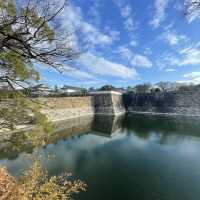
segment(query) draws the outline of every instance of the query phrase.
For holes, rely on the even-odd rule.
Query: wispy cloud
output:
[[[162,22],[166,19],[166,9],[170,0],[155,0],[155,13],[153,19],[150,21],[150,25],[154,28],[158,28]]]
[[[144,54],[147,55],[151,55],[153,53],[151,48],[150,47],[146,47],[144,50]]]
[[[130,50],[128,47],[124,46],[120,46],[117,50],[116,53],[124,60],[129,62],[131,66],[136,67],[147,68],[151,68],[153,65],[149,58],[145,55],[137,54]],[[149,48],[148,50],[150,51]]]
[[[120,46],[117,51],[117,52],[122,58],[127,60],[128,58],[128,60],[132,58],[133,57],[133,53],[129,48],[122,46]]]
[[[134,47],[138,46],[138,41],[134,40],[133,40],[129,43],[130,45],[130,46]]]
[[[166,68],[165,71],[168,72],[172,72],[177,71],[175,69],[171,68]]]
[[[130,5],[127,5],[121,8],[121,13],[122,17],[126,18],[130,16],[131,16],[132,12],[132,7],[131,9]]]
[[[173,46],[179,44],[180,42],[184,42],[188,41],[188,39],[185,35],[181,34],[182,35],[177,34],[175,31],[171,30],[168,30],[166,31],[159,36],[159,40],[160,39],[166,42],[171,46]]]
[[[137,73],[134,69],[118,63],[112,62],[108,60],[103,57],[99,57],[91,53],[84,53],[79,59],[80,65],[81,65],[88,69],[87,70],[93,74],[98,75],[114,77],[116,77],[124,79],[128,78],[129,79],[133,79],[137,77]]]
[[[186,48],[180,51],[181,56],[182,54],[182,59],[177,63],[181,66],[188,65],[195,65],[200,64],[200,49],[196,48]]]
[[[163,53],[156,61],[157,65],[158,66],[162,69],[164,69],[174,67],[191,66],[195,66],[200,64],[200,50],[196,45],[192,45],[185,48],[177,50],[176,53],[167,51],[168,52]]]
[[[55,74],[55,76],[56,78],[58,74],[60,78],[65,77],[71,77],[77,80],[97,80],[97,78],[92,74],[82,69],[81,70],[75,67],[75,66],[64,65],[64,68],[62,69],[62,73],[59,72],[53,68],[50,68],[46,66],[42,66],[38,64],[35,65],[35,66],[37,70],[43,73],[42,79],[46,74]],[[50,79],[49,82],[51,81]]]
[[[140,67],[145,68],[151,68],[153,65],[151,61],[145,56],[137,54],[135,55],[134,55],[130,63],[131,63],[132,66]]]
[[[132,8],[131,5],[128,4],[123,1],[119,0],[113,0],[114,2],[118,7],[120,11],[120,13],[122,17],[124,20],[124,29],[128,31],[130,33],[131,33],[137,28],[138,24],[134,18],[134,13]]]
[[[64,74],[71,77],[81,80],[90,79],[96,79],[96,77],[90,73],[83,71],[80,70],[69,66],[65,66],[65,69],[63,73]]]
[[[76,7],[70,4],[70,5],[66,7],[66,9],[62,12],[61,19],[61,23],[64,30],[70,31],[73,33],[78,35],[77,37],[81,38],[82,41],[80,42],[90,45],[109,45],[113,43],[114,38],[110,35],[104,33],[96,27],[93,25],[89,23],[84,19],[81,8],[80,7]]]
[[[118,31],[109,26],[105,26],[104,31],[105,29],[105,33],[111,37],[113,41],[117,41],[120,40],[120,31]]]
[[[101,16],[99,11],[100,7],[101,6],[100,1],[94,1],[94,2],[90,7],[89,6],[88,13],[90,17],[90,22],[91,22],[97,26],[98,28],[101,24]]]
[[[195,84],[199,84],[200,82],[200,72],[196,71],[198,72],[194,72],[188,73],[183,75],[184,78],[187,78],[186,82],[189,82]]]

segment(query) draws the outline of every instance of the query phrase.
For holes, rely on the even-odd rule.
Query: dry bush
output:
[[[19,189],[17,185],[16,179],[9,174],[6,168],[0,168],[0,200],[14,200],[18,199],[19,195]]]
[[[48,177],[47,171],[43,169],[38,161],[35,161],[30,169],[25,172],[19,180],[17,180],[13,176],[9,175],[8,171],[4,168],[0,168],[0,200],[71,200],[73,195],[78,193],[81,191],[85,191],[86,185],[85,183],[79,180],[72,180],[71,175],[67,173],[59,176]]]

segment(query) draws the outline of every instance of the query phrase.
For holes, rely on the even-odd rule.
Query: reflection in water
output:
[[[114,199],[167,200],[199,200],[200,196],[200,128],[200,119],[195,118],[159,116],[131,115],[117,117],[100,115],[93,117],[87,117],[70,120],[58,125],[58,129],[54,136],[46,147],[40,149],[40,153],[43,155],[42,164],[47,167],[51,174],[58,174],[66,170],[70,171],[88,183],[88,191],[79,195],[80,200],[90,199],[100,200],[105,199]],[[24,168],[29,161],[26,155],[32,151],[27,151],[27,147],[17,152],[13,158],[12,153],[7,146],[7,154],[2,147],[0,154],[0,165],[6,165],[13,174],[17,175]],[[55,159],[50,160],[45,157],[50,153],[55,154]],[[14,141],[9,146],[16,145]]]
[[[92,124],[92,133],[95,134],[107,137],[112,137],[112,135],[117,133],[120,132],[120,131],[122,127],[122,123],[124,119],[124,115],[118,116],[119,117],[113,116],[98,115],[94,117]]]

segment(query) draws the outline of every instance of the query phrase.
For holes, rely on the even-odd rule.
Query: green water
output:
[[[60,130],[56,133],[58,137],[51,141],[52,143],[40,149],[42,156],[42,164],[48,168],[50,174],[59,174],[65,171],[69,171],[86,182],[88,185],[87,192],[79,194],[75,199],[86,200],[171,200],[200,200],[200,118],[196,118],[157,116],[131,115],[118,117],[98,116],[94,118],[88,117],[71,120],[65,123],[64,130]],[[18,175],[28,165],[30,160],[28,155],[34,155],[34,150],[27,145],[17,151],[12,150],[11,146],[16,146],[17,139],[11,142],[8,147],[1,148],[0,157],[0,165],[6,165],[14,175]],[[54,159],[47,159],[48,153],[56,155]]]

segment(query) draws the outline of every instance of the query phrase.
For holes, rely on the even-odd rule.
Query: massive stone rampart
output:
[[[128,94],[124,96],[125,107],[126,107],[127,112],[151,113],[175,114],[182,115],[200,116],[200,91],[194,91],[186,92],[178,91],[176,92],[155,93],[139,94]]]
[[[125,113],[125,108],[123,102],[123,98],[121,94],[120,93],[112,92],[99,92],[91,94],[91,96],[81,97],[70,97],[48,98],[40,98],[39,100],[42,102],[43,106],[42,112],[47,115],[48,118],[53,121],[57,121],[69,119],[87,115],[101,114],[114,115]]]
[[[126,111],[124,105],[123,98],[122,94],[115,92],[97,92],[93,94],[94,102],[95,114],[103,114],[116,115],[127,112]]]
[[[46,98],[42,98],[38,99],[42,102],[43,107],[42,112],[47,115],[48,118],[53,121],[59,121],[74,118],[80,117],[81,116],[98,114],[115,115],[121,114],[126,112],[145,113],[173,114],[196,116],[200,116],[200,91],[180,92],[155,93],[141,94],[135,94],[131,93],[122,95],[122,94],[115,92],[96,92],[90,95],[92,96],[78,97],[68,97]]]
[[[88,97],[69,97],[49,98],[44,98],[38,99],[42,102],[43,106],[42,112],[47,115],[48,118],[53,121],[57,121],[69,119],[87,115],[93,115],[94,113],[94,98],[90,96],[86,96]]]

